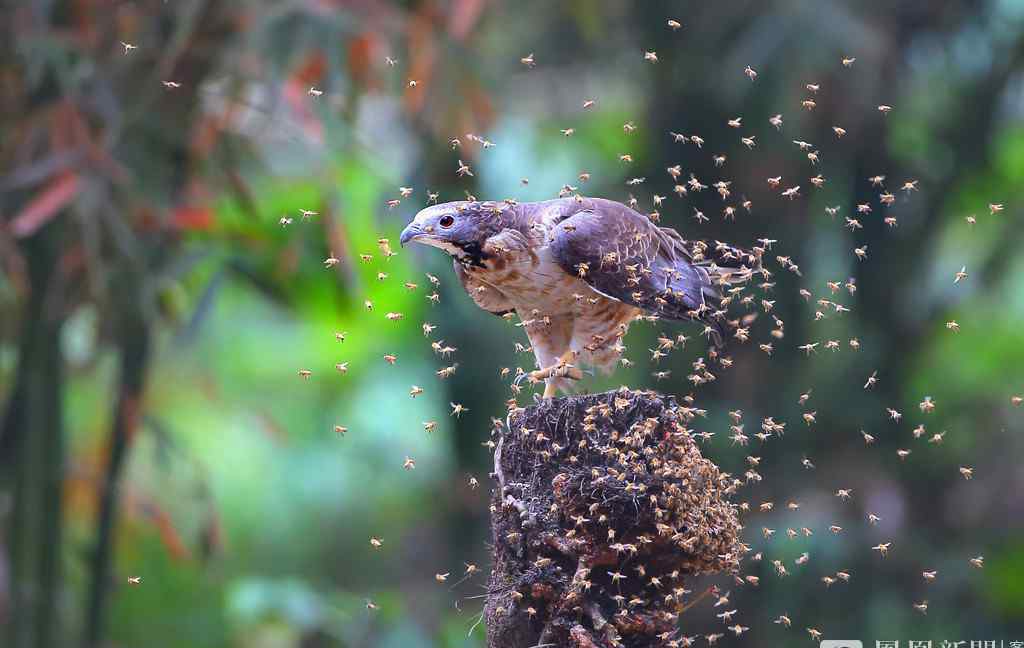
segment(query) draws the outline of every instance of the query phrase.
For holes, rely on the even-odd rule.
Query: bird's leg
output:
[[[530,381],[538,381],[545,380],[549,378],[558,378],[565,377],[574,380],[579,380],[583,378],[583,372],[578,368],[570,363],[570,360],[574,360],[576,353],[570,349],[560,357],[555,364],[549,367],[531,372],[529,375]]]
[[[570,349],[563,354],[554,365],[546,368],[534,371],[529,374],[529,379],[533,382],[537,382],[554,378],[567,378],[573,380],[579,380],[583,378],[583,372],[577,367],[571,364],[570,361],[575,359],[576,352]],[[552,382],[548,382],[545,387],[544,398],[550,398],[554,396],[556,388]]]

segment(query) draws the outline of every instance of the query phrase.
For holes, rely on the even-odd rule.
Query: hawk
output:
[[[539,369],[529,374],[531,381],[545,380],[544,398],[550,398],[559,389],[567,391],[571,380],[582,379],[580,363],[610,371],[624,349],[621,343],[631,321],[645,313],[673,320],[696,320],[705,324],[704,332],[719,346],[726,328],[720,287],[749,280],[760,269],[760,255],[718,242],[686,241],[673,229],[656,226],[649,218],[620,203],[606,199],[576,197],[531,203],[455,201],[422,209],[400,235],[400,244],[415,242],[439,248],[451,255],[456,276],[478,306],[497,315],[517,314],[527,332]]]

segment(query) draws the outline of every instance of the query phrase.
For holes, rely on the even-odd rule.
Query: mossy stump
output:
[[[683,589],[692,576],[723,571],[738,571],[740,552],[736,506],[727,499],[739,484],[702,455],[686,427],[695,414],[689,403],[680,406],[672,397],[624,389],[600,394],[551,399],[510,414],[495,451],[496,488],[491,502],[494,561],[485,608],[489,648],[571,647],[595,648],[663,646],[678,634],[678,618],[688,602]]]

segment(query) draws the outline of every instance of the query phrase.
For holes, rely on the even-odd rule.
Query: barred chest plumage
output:
[[[592,294],[590,288],[581,280],[566,273],[554,262],[547,248],[543,247],[535,251],[530,249],[499,252],[484,262],[482,267],[468,269],[471,276],[501,292],[512,304],[522,318],[529,318],[535,309],[542,315],[552,316],[570,314],[574,309],[574,294]]]
[[[542,366],[558,357],[557,348],[570,348],[577,353],[581,362],[608,370],[621,355],[616,349],[629,324],[641,310],[600,294],[578,277],[567,273],[553,260],[547,246],[538,249],[504,250],[484,262],[481,267],[466,268],[471,278],[499,292],[519,316]]]

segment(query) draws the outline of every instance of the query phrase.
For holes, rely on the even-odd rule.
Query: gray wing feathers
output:
[[[673,230],[656,227],[649,219],[619,203],[595,199],[588,199],[579,203],[579,209],[556,224],[550,234],[549,243],[553,257],[566,272],[578,276],[602,294],[671,319],[691,319],[705,310],[705,296],[717,296],[707,269],[690,263],[691,256],[682,238]]]

